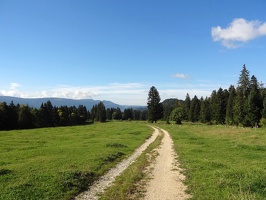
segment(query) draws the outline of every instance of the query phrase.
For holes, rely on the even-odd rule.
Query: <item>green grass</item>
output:
[[[86,189],[92,182],[122,159],[132,153],[134,149],[141,145],[147,137],[151,136],[152,130],[143,123],[129,122],[107,122],[109,123],[96,124],[84,126],[63,127],[55,128],[47,128],[27,130],[5,131],[0,131],[0,199],[70,199],[81,191]]]
[[[241,128],[221,126],[210,126],[198,124],[169,125],[161,124],[157,124],[162,128],[167,129],[174,139],[175,147],[183,168],[186,169],[185,173],[187,177],[186,183],[190,189],[187,191],[193,195],[192,199],[249,199],[266,199],[266,129],[261,129]]]

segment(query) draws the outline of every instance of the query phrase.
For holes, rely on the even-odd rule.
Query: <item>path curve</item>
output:
[[[185,192],[187,188],[183,183],[185,176],[181,173],[182,171],[177,160],[177,155],[173,148],[173,141],[168,132],[162,129],[160,129],[164,134],[161,145],[158,150],[158,155],[155,161],[152,172],[151,171],[152,176],[150,182],[147,183],[146,189],[145,200],[184,200],[189,198],[190,196]]]
[[[156,139],[159,134],[159,129],[151,126],[154,130],[154,131],[151,137],[145,141],[145,143],[135,150],[133,154],[129,157],[123,160],[113,168],[112,168],[103,176],[97,181],[86,191],[82,193],[75,198],[77,200],[96,200],[98,199],[98,195],[104,192],[104,190],[112,184],[117,176],[119,176],[131,163],[135,161],[138,156],[140,156],[143,151]]]

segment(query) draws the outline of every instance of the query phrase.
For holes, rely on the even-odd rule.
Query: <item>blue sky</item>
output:
[[[162,100],[169,98],[175,98],[184,99],[187,93],[191,96],[205,97],[210,95],[213,90],[226,89],[232,84],[236,85],[244,63],[251,75],[255,75],[259,81],[266,82],[266,1],[262,0],[201,0],[92,0],[22,0],[0,0],[0,95],[32,98],[37,97],[60,97],[76,99],[84,99],[88,98],[112,101],[116,103],[128,105],[146,105],[148,93],[151,86],[155,86],[158,90]]]

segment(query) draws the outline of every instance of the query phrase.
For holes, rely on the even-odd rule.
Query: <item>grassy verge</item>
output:
[[[157,124],[162,128],[168,130],[174,140],[176,150],[183,167],[186,171],[187,178],[186,183],[189,187],[189,192],[193,195],[192,199],[260,199],[266,199],[266,133],[265,129],[259,129],[241,128],[221,126],[210,126],[198,124],[171,125]]]
[[[108,122],[108,123],[83,126],[34,129],[30,130],[0,131],[0,199],[69,199],[88,187],[92,182],[125,157],[130,154],[150,136],[152,132],[144,123],[128,122]]]
[[[113,186],[106,189],[105,193],[99,198],[102,200],[110,200],[117,199],[115,200],[132,199],[137,199],[143,197],[142,185],[139,185],[139,182],[144,179],[147,174],[145,172],[146,167],[150,164],[152,158],[151,157],[151,152],[157,147],[158,147],[161,142],[163,136],[160,134],[153,143],[149,145],[147,149],[139,156],[137,160],[126,169],[115,181]]]

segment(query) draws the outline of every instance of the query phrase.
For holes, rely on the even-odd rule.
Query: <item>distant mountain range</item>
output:
[[[58,107],[62,106],[66,106],[71,107],[69,106],[74,106],[78,107],[80,105],[86,106],[86,108],[90,110],[92,107],[100,102],[100,100],[86,99],[82,99],[78,100],[62,98],[22,98],[7,96],[0,96],[0,102],[5,102],[9,105],[12,100],[15,105],[18,104],[22,105],[23,104],[27,104],[31,107],[38,108],[40,107],[42,103],[46,103],[48,100],[51,101],[52,105]],[[131,108],[138,110],[142,110],[146,109],[146,106],[139,106],[121,105],[117,104],[110,101],[103,100],[102,102],[103,102],[106,108],[115,108],[119,107],[122,110],[126,109]]]

